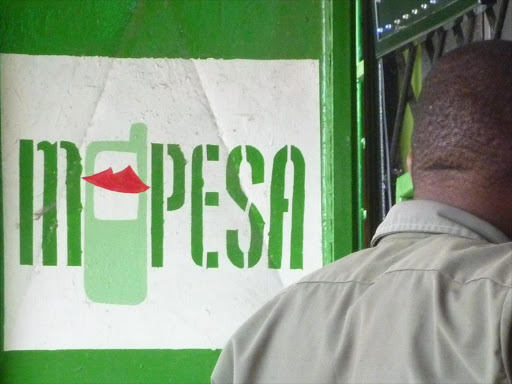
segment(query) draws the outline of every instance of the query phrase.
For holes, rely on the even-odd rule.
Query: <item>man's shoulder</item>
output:
[[[325,292],[348,283],[370,285],[380,272],[382,268],[372,268],[370,272],[367,267],[372,265],[373,249],[366,249],[351,254],[341,259],[327,265],[309,274],[286,288],[271,299],[243,324],[234,335],[235,340],[246,339],[243,335],[247,332],[268,324],[268,318],[279,318],[281,322],[284,315],[292,317],[296,314],[304,311],[304,306],[308,306],[315,301],[330,300],[330,295]]]
[[[294,353],[300,355],[308,355],[315,349],[320,355],[325,352],[321,348],[326,329],[319,325],[329,318],[334,308],[333,298],[344,296],[343,286],[347,286],[349,276],[346,272],[353,263],[353,259],[364,256],[369,250],[359,252],[321,268],[288,287],[269,301],[245,322],[235,333],[225,347],[216,366],[212,381],[216,383],[248,382],[269,382],[269,375],[276,370],[289,379],[295,373],[289,370],[296,364],[287,360]],[[352,282],[364,289],[368,286],[365,281],[357,282]],[[318,362],[328,362],[327,356],[318,356]],[[265,367],[258,370],[254,370],[254,366]]]
[[[352,253],[332,262],[312,273],[306,276],[290,287],[288,290],[294,290],[303,285],[346,284],[364,284],[371,285],[387,271],[391,269],[398,263],[407,257],[409,253],[413,252],[411,245],[417,243],[419,237],[413,236],[402,236],[375,247],[368,248]]]
[[[438,272],[451,280],[465,284],[478,279],[488,279],[506,288],[512,288],[512,243],[491,244],[485,241],[477,241],[456,236],[446,235],[424,237],[419,241],[412,236],[408,237],[399,237],[375,247],[366,249],[350,254],[315,271],[293,284],[276,297],[278,303],[280,297],[297,294],[301,289],[311,286],[319,287],[333,285],[353,284],[372,285],[380,278],[389,273],[412,272]]]
[[[436,273],[453,282],[460,285],[466,285],[481,280],[491,281],[504,288],[512,288],[512,243],[493,244],[483,240],[476,240],[450,235],[433,236],[421,246],[414,246],[407,250],[407,256],[392,266],[388,272],[410,271],[415,272]]]
[[[409,236],[390,239],[374,247],[351,254],[308,275],[276,296],[255,314],[237,331],[224,350],[214,375],[219,383],[228,382],[233,375],[240,377],[254,371],[254,365],[274,367],[261,373],[288,369],[293,364],[282,357],[302,351],[309,356],[314,349],[314,355],[330,355],[332,344],[324,331],[329,328],[333,333],[359,329],[352,323],[345,323],[346,314],[352,313],[352,321],[369,308],[373,311],[381,310],[381,319],[389,319],[389,308],[385,306],[395,303],[397,309],[391,313],[400,314],[403,303],[408,303],[411,313],[422,313],[423,302],[433,303],[436,295],[444,295],[442,301],[452,303],[453,322],[464,309],[472,316],[470,310],[477,308],[499,308],[512,285],[512,243],[496,245],[452,236],[439,235],[418,237]],[[252,377],[248,377],[244,382],[258,382]],[[481,306],[469,305],[476,300]],[[436,285],[444,288],[435,290]],[[461,294],[466,301],[460,300]],[[460,286],[467,285],[467,289]]]

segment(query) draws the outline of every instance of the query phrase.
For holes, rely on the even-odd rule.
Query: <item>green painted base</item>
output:
[[[63,351],[13,351],[1,353],[0,362],[0,383],[5,384],[119,384],[152,383],[156,384],[171,383],[210,383],[210,375],[220,354],[220,350],[67,350]]]

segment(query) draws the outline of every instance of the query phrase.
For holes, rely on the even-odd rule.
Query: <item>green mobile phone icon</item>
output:
[[[99,303],[134,305],[138,304],[145,300],[147,293],[147,196],[145,192],[136,194],[138,201],[137,218],[129,220],[118,220],[98,219],[95,213],[95,196],[94,189],[99,188],[90,183],[86,183],[85,198],[84,249],[84,281],[86,294],[91,301]],[[94,142],[88,145],[86,153],[85,166],[85,174],[90,176],[94,173],[97,156],[102,152],[114,152],[135,154],[137,161],[136,173],[145,184],[147,177],[147,127],[141,123],[132,125],[129,141],[110,141]]]

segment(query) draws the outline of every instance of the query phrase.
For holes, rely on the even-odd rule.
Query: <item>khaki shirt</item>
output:
[[[372,248],[355,253],[314,273],[292,286],[269,302],[241,327],[225,347],[212,376],[212,383],[394,383],[512,383],[512,244],[504,234],[488,223],[462,210],[430,201],[410,201],[397,204],[379,228],[372,242]]]

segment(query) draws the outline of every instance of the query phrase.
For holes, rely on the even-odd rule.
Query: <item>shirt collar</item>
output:
[[[393,206],[383,222],[378,228],[372,240],[371,245],[374,246],[385,236],[398,233],[410,232],[434,233],[439,234],[449,234],[477,240],[485,240],[489,242],[498,244],[512,241],[509,237],[489,223],[465,211],[455,207],[432,201],[422,200],[412,200],[399,203]]]

